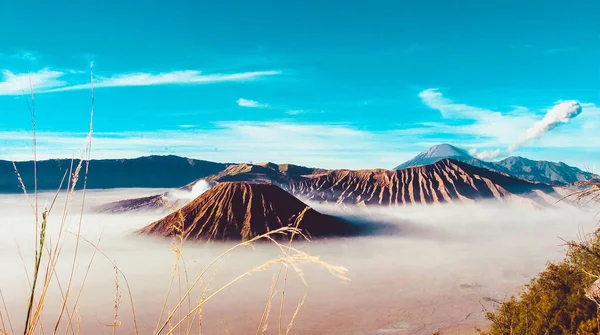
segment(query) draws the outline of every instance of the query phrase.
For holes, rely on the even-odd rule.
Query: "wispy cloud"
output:
[[[273,161],[330,168],[381,168],[392,167],[411,157],[415,151],[419,150],[418,143],[402,146],[397,145],[403,141],[408,143],[408,137],[395,132],[374,132],[357,129],[350,125],[340,124],[318,124],[283,122],[218,122],[210,125],[210,128],[200,128],[146,132],[96,133],[92,153],[93,158],[105,158],[134,157],[152,154],[173,154],[221,162]],[[38,154],[41,159],[62,157],[67,158],[77,155],[86,137],[85,133],[38,132],[37,136]],[[25,160],[31,159],[31,134],[27,132],[0,132],[0,159]]]
[[[115,87],[150,86],[159,85],[185,85],[240,81],[252,81],[262,77],[280,74],[280,71],[259,71],[222,74],[204,74],[200,71],[190,70],[157,73],[146,73],[142,72],[122,74],[106,77],[99,76],[95,78],[94,88]],[[61,71],[45,68],[36,72],[26,73],[14,73],[8,70],[3,70],[0,85],[0,95],[18,95],[30,92],[30,85],[38,93],[44,93],[88,89],[92,88],[90,83],[78,84],[68,83],[65,77],[72,79],[89,80],[79,71],[69,70]]]
[[[303,110],[295,109],[293,110],[288,110],[286,113],[286,114],[291,115],[297,115],[302,114],[306,111]]]
[[[242,107],[253,108],[266,108],[270,106],[267,104],[259,103],[258,101],[242,98],[241,98],[236,101],[238,105],[238,106]]]
[[[120,74],[110,77],[97,77],[94,84],[95,88],[113,87],[150,86],[158,85],[197,84],[203,84],[224,82],[237,81],[251,81],[266,76],[280,75],[280,71],[261,71],[245,72],[229,74],[203,74],[202,72],[194,70],[187,70],[183,71],[178,71],[158,73],[157,74],[140,72],[136,73]],[[58,91],[88,89],[91,88],[91,84],[82,84],[78,85],[68,86],[55,89],[48,91]]]
[[[424,104],[431,108],[439,111],[443,118],[455,120],[459,120],[461,124],[457,126],[448,126],[450,131],[456,133],[473,135],[479,137],[491,139],[504,144],[509,144],[519,135],[520,129],[524,129],[534,123],[535,119],[533,113],[526,113],[522,107],[518,107],[515,111],[504,114],[483,108],[457,103],[447,98],[436,88],[430,88],[419,93],[419,96]]]
[[[495,138],[487,138],[478,142],[472,138],[453,137],[452,132],[465,130],[458,126],[435,124],[414,128],[391,130],[365,130],[350,124],[324,124],[289,122],[252,122],[235,121],[231,122],[220,122],[176,130],[160,130],[149,132],[133,132],[95,133],[93,158],[124,158],[155,154],[173,154],[214,161],[227,162],[269,161],[330,168],[391,168],[408,159],[429,146],[450,140],[453,144],[467,148],[480,145],[494,146],[498,144]],[[38,132],[38,154],[41,159],[62,157],[68,158],[78,154],[87,134],[83,133]],[[569,148],[570,153],[575,145],[580,152],[595,151],[600,140],[600,135],[593,135],[596,129],[583,132],[584,141],[577,141],[569,131],[552,133],[535,143],[536,150],[543,148],[550,154],[557,152],[557,148]],[[31,159],[31,134],[27,132],[0,132],[0,159],[25,160]],[[590,112],[589,120],[600,119],[600,108],[587,104],[581,117]],[[578,158],[553,155],[552,157],[577,165],[582,163]],[[584,163],[600,165],[600,161],[593,157]],[[580,124],[569,124],[577,131],[581,131]],[[583,121],[578,116],[577,122]]]
[[[63,72],[51,70],[47,68],[34,72],[16,74],[10,71],[6,70],[1,71],[2,77],[0,81],[0,95],[17,95],[29,93],[32,88],[36,91],[43,91],[66,85],[65,81],[60,79],[64,74]]]

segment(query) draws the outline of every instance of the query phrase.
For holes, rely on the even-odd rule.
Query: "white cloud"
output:
[[[211,124],[209,128],[201,126],[176,130],[146,132],[94,133],[92,158],[117,158],[136,157],[153,154],[172,154],[213,161],[224,162],[270,161],[328,168],[391,168],[408,159],[429,146],[447,141],[449,135],[439,134],[436,126],[385,131],[371,131],[357,128],[348,124],[320,124],[285,122],[222,122]],[[571,153],[573,145],[577,145],[577,152],[593,152],[597,150],[600,137],[596,135],[588,140],[575,143],[568,133],[552,133],[535,143],[535,148],[553,148],[543,155],[557,154],[551,157],[540,157],[540,151],[535,159],[548,159],[561,160],[573,165],[586,164],[600,166],[600,162],[593,154],[582,163],[580,155],[558,155],[558,153]],[[78,156],[87,133],[38,132],[38,154],[41,159]],[[27,132],[0,132],[0,159],[17,160],[31,160],[31,134]],[[461,139],[451,142],[456,145],[468,148],[474,142]],[[494,140],[483,143],[493,148]],[[595,117],[600,118],[599,108]]]
[[[199,71],[191,70],[156,73],[134,73],[120,74],[109,77],[96,77],[94,85],[96,88],[113,87],[167,85],[202,84],[237,81],[251,81],[266,76],[278,75],[280,71],[260,71],[225,74],[203,74]],[[46,68],[36,72],[28,73],[14,73],[8,70],[3,70],[0,85],[0,95],[18,95],[30,92],[30,83],[36,93],[44,93],[64,91],[90,89],[91,83],[70,85],[63,79],[67,74],[88,80],[87,76],[81,76],[81,71],[67,70],[63,72]]]
[[[462,118],[479,119],[490,115],[501,114],[487,110],[463,104],[458,104],[447,98],[445,98],[438,88],[430,88],[420,92],[419,96],[424,103],[431,108],[440,111],[443,117],[448,118]]]
[[[296,110],[288,110],[286,113],[286,114],[291,115],[297,115],[302,114],[305,112],[302,110],[294,109]]]
[[[486,109],[463,104],[456,103],[442,95],[436,87],[419,92],[419,96],[424,104],[433,109],[440,111],[442,117],[460,121],[461,125],[444,125],[445,130],[449,133],[458,134],[469,135],[482,140],[493,140],[498,145],[508,145],[514,141],[519,136],[521,129],[525,129],[535,122],[536,120],[531,113],[525,113],[523,107],[517,107],[514,111],[504,114]]]
[[[258,102],[258,101],[241,98],[236,101],[238,105],[238,106],[242,107],[255,108],[267,108],[268,106],[267,104],[263,104]]]
[[[149,86],[159,85],[192,84],[202,84],[235,81],[251,81],[266,76],[270,76],[280,74],[280,71],[261,71],[245,72],[229,74],[203,74],[199,71],[193,70],[187,70],[183,71],[176,71],[159,73],[157,74],[140,72],[136,73],[120,74],[110,77],[99,77],[95,79],[94,88],[111,87]],[[90,83],[63,87],[48,91],[58,91],[88,89],[92,88]]]
[[[411,146],[398,146],[397,142],[409,142],[408,137],[388,132],[371,132],[357,129],[345,124],[305,124],[277,122],[220,122],[212,125],[211,129],[199,128],[170,131],[113,133],[96,133],[93,140],[92,158],[134,157],[152,154],[173,154],[220,162],[270,161],[328,168],[390,168],[409,158],[419,147]],[[67,158],[78,155],[81,146],[84,142],[86,133],[39,132],[37,141],[39,158],[44,159],[60,157]],[[11,160],[31,160],[31,134],[27,132],[0,132],[0,158]],[[412,141],[410,145],[420,145]]]
[[[477,149],[473,148],[468,151],[470,155],[484,160],[493,159],[499,156],[500,156],[501,152],[500,149],[478,151]]]
[[[6,70],[1,71],[2,77],[0,81],[0,95],[14,95],[29,94],[32,87],[35,92],[42,91],[65,85],[67,83],[60,79],[64,74],[63,72],[51,70],[47,68],[34,72],[16,74],[10,71]]]
[[[592,131],[596,124],[591,115],[600,113],[593,104],[581,104],[583,108],[582,116],[571,122],[572,128],[567,129],[569,135],[556,131],[545,134],[561,123],[565,123],[581,113],[570,114],[566,119],[564,113],[558,113],[560,117],[553,117],[554,112],[567,110],[554,106],[559,109],[550,109],[542,120],[533,112],[523,107],[517,106],[515,110],[504,113],[497,112],[464,104],[458,104],[447,98],[436,88],[432,88],[420,92],[419,96],[424,104],[439,111],[444,118],[458,121],[459,125],[445,124],[438,124],[438,130],[457,136],[467,136],[472,138],[465,144],[474,147],[494,147],[492,150],[472,151],[476,156],[483,159],[491,159],[503,154],[507,154],[536,138],[536,147],[544,147],[587,146],[588,141],[599,137],[598,133]],[[506,150],[498,150],[498,146],[506,147]],[[557,138],[561,138],[562,143],[557,143]],[[546,134],[542,139],[537,139]],[[589,117],[583,117],[586,113]],[[584,131],[580,131],[583,126]]]

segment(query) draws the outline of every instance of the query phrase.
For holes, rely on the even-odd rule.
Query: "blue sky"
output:
[[[223,1],[215,3],[192,1],[0,1],[0,72],[0,159],[31,159],[31,124],[26,102],[30,84],[34,86],[40,157],[76,157],[89,128],[90,100],[90,62],[94,64],[96,110],[92,157],[131,157],[150,154],[176,154],[222,162],[273,161],[331,168],[391,168],[436,143],[446,142],[477,151],[506,148],[518,141],[559,101],[576,100],[582,105],[581,115],[529,141],[511,154],[537,159],[558,160],[580,166],[599,167],[600,85],[600,4],[596,1],[547,2],[535,1]]]

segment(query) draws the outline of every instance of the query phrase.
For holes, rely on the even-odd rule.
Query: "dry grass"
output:
[[[31,100],[28,104],[31,116],[33,135],[34,192],[31,196],[15,163],[13,165],[17,179],[35,217],[35,236],[34,263],[31,270],[23,260],[30,291],[28,299],[23,335],[51,333],[81,334],[81,322],[82,312],[80,308],[82,293],[96,254],[102,255],[114,268],[114,299],[112,324],[108,324],[113,334],[120,332],[139,334],[139,329],[132,289],[124,273],[110,257],[100,249],[101,236],[96,243],[81,235],[87,187],[92,139],[95,101],[93,71],[91,66],[91,105],[89,131],[81,150],[77,163],[72,159],[70,168],[65,174],[49,207],[40,210],[38,200],[37,171],[37,138],[35,118],[35,96],[31,87]],[[307,210],[299,213],[295,226],[282,227],[233,246],[216,257],[191,282],[184,258],[184,218],[182,212],[171,208],[179,214],[179,219],[172,227],[172,251],[174,255],[174,262],[171,272],[171,278],[153,334],[191,334],[196,324],[197,330],[201,335],[204,321],[203,314],[207,304],[228,288],[248,276],[278,266],[278,270],[271,283],[264,312],[258,323],[257,334],[266,332],[269,318],[275,302],[276,292],[282,292],[279,304],[278,334],[289,334],[295,320],[307,297],[306,291],[286,326],[283,321],[286,290],[290,268],[298,274],[302,282],[306,283],[300,265],[310,263],[319,265],[331,274],[343,280],[348,280],[345,268],[333,265],[293,247],[292,243],[296,235],[308,239],[297,226]],[[208,290],[219,271],[218,266],[236,249],[250,247],[260,240],[270,241],[281,251],[280,255],[235,277],[216,289]],[[51,328],[44,322],[43,314],[51,283],[55,283],[61,298],[58,315]],[[85,272],[78,290],[74,290],[76,278],[75,271],[79,258],[81,241],[93,246],[93,252],[86,264]],[[61,278],[56,271],[57,264],[67,261],[61,255],[67,236],[73,236],[75,248],[67,278]],[[0,299],[2,303],[0,310],[0,334],[15,334],[8,307],[0,286]],[[125,284],[132,315],[133,329],[122,329],[121,321],[122,283]],[[50,239],[47,226],[56,222],[49,219],[54,218],[59,200],[63,206],[62,213],[58,213],[58,233]],[[74,214],[70,214],[79,181],[83,183],[81,190],[81,205]],[[73,232],[66,230],[67,218],[77,216],[77,229]],[[174,291],[177,292],[177,303],[169,307],[169,302]],[[277,241],[282,237],[289,237],[289,242],[284,244]],[[200,291],[197,297],[193,296],[196,289]],[[112,276],[107,273],[107,280]]]
[[[600,181],[582,181],[574,184],[575,186],[581,188],[581,190],[568,194],[566,198],[572,198],[584,204],[598,202],[600,202]]]

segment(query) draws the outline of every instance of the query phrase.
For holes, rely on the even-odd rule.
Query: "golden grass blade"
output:
[[[62,189],[65,179],[67,175],[67,171],[65,171],[65,172],[57,190],[50,205],[48,209],[48,214],[50,214],[56,201],[57,201],[59,195]]]
[[[19,255],[20,258],[24,268],[24,270],[29,287],[30,290],[32,285],[31,280],[29,275],[29,271],[27,270],[27,266],[23,256],[22,251],[18,243],[15,243],[16,244]],[[16,242],[16,238],[15,241]]]
[[[184,225],[185,219],[181,210],[174,208],[168,202],[161,200],[157,200],[156,202],[163,206],[164,206],[177,213],[179,219],[178,223],[177,221],[170,227],[172,231],[172,250],[175,255],[175,260],[172,271],[170,283],[163,304],[155,329],[155,331],[160,327],[160,323],[167,308],[169,296],[170,297],[175,277],[177,274],[179,284],[178,288],[179,298],[181,301],[181,288],[180,267],[179,267],[181,256],[181,250],[183,246],[184,236]],[[188,295],[188,309],[191,309],[191,300]],[[189,290],[189,282],[186,277],[186,282]]]
[[[112,328],[112,334],[115,335],[116,333],[116,329],[120,326],[120,322],[118,319],[118,314],[120,302],[121,297],[119,287],[119,272],[116,266],[114,266],[115,272],[115,295],[114,308],[114,312]]]
[[[34,300],[36,289],[40,265],[44,246],[46,229],[47,217],[47,213],[45,210],[43,214],[42,227],[40,231],[39,246],[39,251],[36,251],[36,256],[34,270],[33,281],[29,299],[28,303],[27,316],[26,314],[25,334],[32,334],[35,326],[35,320],[32,320],[32,313],[34,306]],[[39,312],[40,303],[38,303],[38,307],[33,315],[34,319]]]
[[[309,293],[305,292],[294,313],[286,329],[286,335],[290,335],[289,334],[293,326],[294,321],[300,310],[304,304]]]
[[[35,209],[34,207],[36,230],[36,239],[38,237],[39,223],[38,190],[37,167],[37,134],[35,112],[35,94],[30,75],[29,80],[31,97],[31,101],[30,110],[32,126],[33,138],[33,154],[34,176],[34,193]],[[35,243],[37,248],[38,241],[36,240]],[[37,253],[36,256],[37,259]]]
[[[4,335],[8,335],[8,333],[6,329],[6,324],[5,326],[4,318],[1,311],[0,312],[0,324],[1,328],[0,329],[0,333]]]
[[[156,332],[160,326],[160,323],[163,317],[168,305],[168,299],[170,296],[172,289],[175,277],[175,271],[172,271],[168,290],[162,305],[161,312],[157,321],[157,324],[155,328]]]
[[[282,264],[279,269],[278,273],[274,278],[272,282],[268,299],[256,332],[257,335],[262,331],[263,334],[266,331],[268,320],[269,315],[272,303],[272,299],[274,298],[275,290],[280,278],[284,265]],[[291,248],[292,242],[296,232],[292,232],[288,246],[288,248],[286,251],[277,241],[270,237],[268,237],[269,240],[279,247],[282,252],[286,255],[288,255]],[[295,221],[294,228],[300,233],[299,225],[305,214],[305,213],[311,208],[307,206],[298,216]],[[280,334],[281,332],[281,322],[283,310],[283,300],[285,292],[285,282],[284,287],[282,295],[282,300],[280,308],[279,329]],[[286,272],[285,277],[287,281],[288,269],[289,269],[286,265]],[[302,235],[306,240],[310,240],[306,236],[302,234]]]
[[[0,290],[0,298],[2,301],[3,307],[5,311],[8,324],[9,324],[10,330],[12,334],[15,334],[8,310],[5,299],[1,288]],[[3,322],[3,329],[6,330],[5,326],[4,325],[4,319]]]
[[[122,277],[124,281],[127,288],[128,293],[132,311],[134,326],[134,333],[137,335],[139,334],[138,327],[137,319],[135,310],[135,306],[132,293],[131,288],[126,276],[121,269],[117,266],[115,262],[110,259],[110,257],[100,249],[92,242],[83,236],[80,236],[81,240],[89,244],[93,247],[103,256],[104,256],[107,261],[109,261]]]
[[[261,333],[263,334],[267,331],[268,327],[268,321],[272,307],[272,303],[274,295],[276,292],[277,291],[273,291],[273,294],[269,296],[264,313],[264,323],[261,328]]]
[[[84,176],[82,201],[78,224],[75,245],[75,249],[66,291],[66,297],[61,308],[64,309],[70,293],[77,261],[80,241],[80,236],[86,197],[87,185],[87,181],[89,173],[89,166],[93,129],[93,121],[95,104],[94,101],[94,86],[93,63],[90,69],[91,91],[91,97],[92,101],[91,106],[90,127],[86,141],[84,145],[85,159],[86,166]],[[71,192],[74,192],[83,160],[81,158],[73,178]]]
[[[13,168],[17,177],[19,184],[19,186],[23,192],[33,212],[35,212],[35,206],[33,202],[31,200],[27,191],[20,173],[17,167],[15,162],[13,160],[12,165],[13,163]]]
[[[256,331],[256,335],[257,335],[266,330],[271,307],[272,306],[271,302],[273,298],[276,293],[276,288],[279,280],[279,276],[281,272],[281,266],[278,274],[274,274],[268,296],[263,313],[259,322],[258,327]]]
[[[97,252],[98,248],[95,247],[89,262],[80,288],[76,296],[74,303],[73,310],[75,310],[79,303],[80,298],[91,268],[94,259]],[[62,309],[56,322],[55,329],[55,333],[56,333],[62,318]],[[72,315],[71,317],[67,315],[69,321],[68,326],[72,328]],[[96,243],[99,247],[102,237],[102,233],[101,233]],[[67,311],[68,315],[68,310],[66,304],[66,299],[63,299],[63,306]],[[65,333],[66,335],[66,330]]]
[[[69,294],[65,295],[55,270],[55,263],[52,259],[52,253],[46,242],[46,227],[50,211],[49,209],[45,209],[43,213],[43,217],[40,241],[40,251],[37,255],[39,261],[43,256],[44,247],[49,257],[48,260],[48,264],[45,268],[44,284],[41,292],[39,301],[32,319],[33,328],[31,334],[38,322],[38,318],[40,318],[43,311],[43,305],[48,287],[51,281],[51,278],[53,274],[55,275],[60,292],[64,300]],[[67,173],[65,173],[51,204],[53,206],[58,196],[64,182]],[[31,291],[33,297],[35,294],[35,287],[32,284]],[[44,328],[39,328],[42,333]],[[39,264],[37,267],[39,273]],[[37,279],[37,276],[34,281]]]
[[[207,284],[204,288],[201,296],[199,300],[199,304],[203,302],[206,297],[209,288],[213,281],[216,277],[217,273],[220,271],[220,267],[216,269],[215,270]],[[187,334],[191,333],[191,323],[195,322],[195,317],[199,317],[199,333],[201,334],[202,330],[203,310],[202,306],[198,309],[198,313],[195,313],[193,317],[189,326]],[[189,310],[191,310],[191,306],[190,305]]]
[[[237,244],[228,249],[219,255],[209,263],[205,269],[199,274],[194,282],[190,287],[184,296],[175,307],[175,311],[180,308],[191,292],[208,270],[224,257],[236,249],[243,246],[251,246],[255,242],[261,239],[264,239],[272,235],[279,234],[286,234],[295,230],[291,227],[283,227],[278,229],[270,231],[262,235],[257,236],[251,239]],[[160,334],[164,329],[167,325],[172,316],[171,314],[167,319],[157,331],[156,334]]]
[[[280,335],[282,331],[282,324],[284,305],[285,295],[289,271],[289,267],[285,266],[285,272],[282,292],[280,305],[279,326],[278,330]],[[299,231],[299,225],[303,218],[305,213],[311,208],[307,206],[298,216],[295,221],[295,228]],[[288,248],[286,252],[286,256],[289,255],[290,250],[291,250],[294,237],[295,233],[292,233],[288,246]],[[280,270],[281,272],[281,267]]]
[[[323,262],[319,257],[311,256],[307,254],[304,254],[298,255],[280,257],[266,262],[261,265],[249,270],[230,281],[217,290],[205,299],[202,304],[197,306],[189,312],[186,316],[173,326],[173,330],[180,326],[183,322],[200,308],[204,304],[229,287],[243,278],[265,270],[276,264],[286,263],[314,263],[326,268],[331,273],[344,280],[350,280],[345,276],[346,269]],[[164,329],[160,329],[158,335]],[[166,334],[172,334],[172,331],[171,331]]]
[[[184,272],[185,282],[186,291],[189,290],[189,277],[185,260],[183,256],[183,254],[181,254],[181,260],[183,267]],[[188,311],[191,310],[191,298],[188,294]],[[193,322],[193,320],[191,320],[188,325],[188,329],[191,329]],[[180,298],[181,300],[181,295]]]

